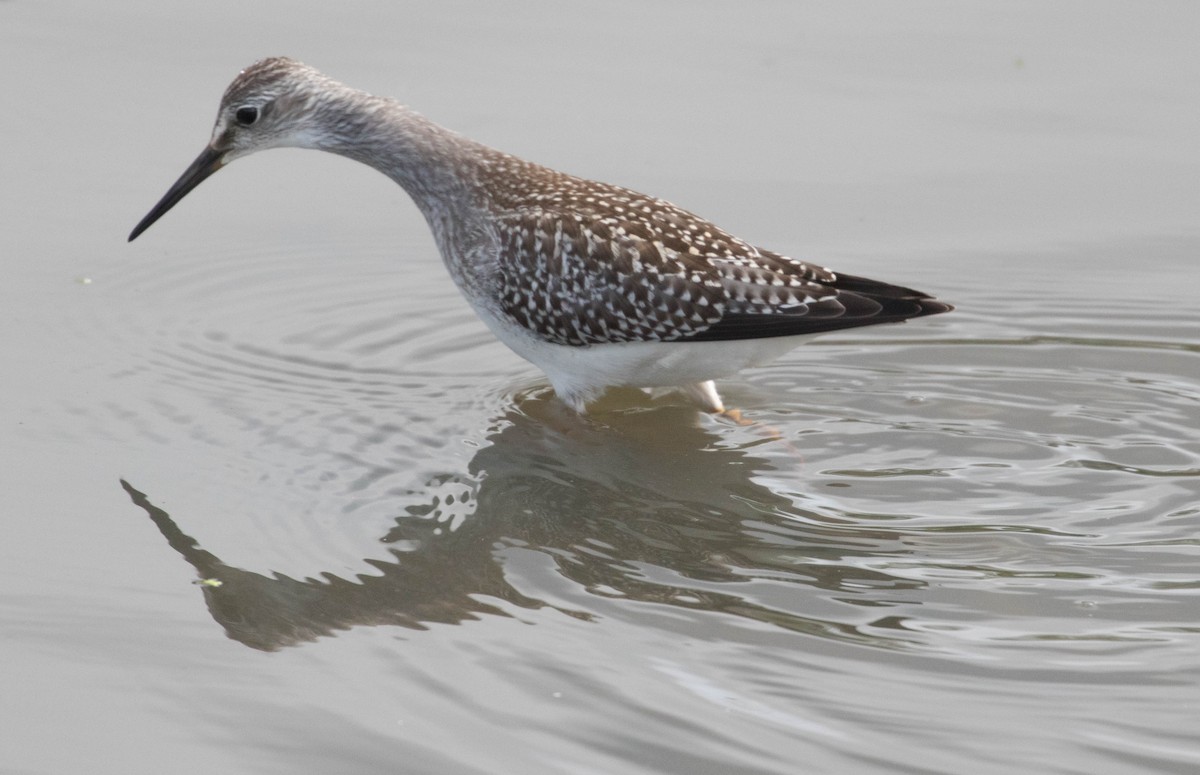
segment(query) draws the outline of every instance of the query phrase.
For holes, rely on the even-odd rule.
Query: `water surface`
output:
[[[1194,719],[1200,696],[1200,303],[1196,294],[1200,196],[1197,12],[1189,5],[967,3],[711,6],[364,5],[355,15],[300,3],[176,10],[125,2],[62,8],[0,4],[0,57],[17,73],[0,129],[7,141],[3,301],[4,539],[0,544],[2,772],[1191,773],[1200,766]],[[928,290],[958,305],[953,315],[817,338],[777,363],[721,383],[722,394],[755,422],[742,428],[699,416],[677,397],[616,393],[587,421],[562,408],[537,372],[494,341],[453,289],[419,216],[400,190],[371,170],[315,153],[281,151],[238,162],[206,183],[132,246],[123,238],[204,143],[221,90],[240,66],[272,53],[299,57],[354,85],[401,97],[436,120],[522,156],[666,196],[767,247]]]

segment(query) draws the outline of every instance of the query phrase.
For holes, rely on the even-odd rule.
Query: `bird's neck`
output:
[[[323,124],[315,135],[321,140],[314,146],[366,164],[387,175],[407,191],[427,220],[443,258],[456,282],[470,298],[486,297],[496,272],[493,230],[489,226],[490,195],[487,183],[487,170],[492,158],[503,154],[446,129],[396,101],[345,88],[320,112]]]
[[[403,187],[428,217],[430,209],[450,208],[457,202],[474,199],[473,182],[478,180],[477,169],[487,148],[442,127],[396,101],[346,89],[322,113],[324,125],[319,133],[319,148],[366,164],[382,172]]]

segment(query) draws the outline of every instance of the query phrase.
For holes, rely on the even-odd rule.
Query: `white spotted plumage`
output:
[[[571,176],[491,149],[430,122],[399,103],[351,89],[294,60],[273,57],[247,68],[226,90],[209,147],[133,232],[133,239],[210,173],[238,157],[269,147],[298,146],[334,152],[376,167],[404,187],[427,218],[449,271],[477,313],[502,341],[546,372],[560,397],[580,412],[609,386],[676,386],[711,411],[723,410],[711,380],[776,357],[795,346],[799,335],[904,319],[946,311],[951,307],[910,289],[846,275],[757,247],[668,202],[621,187]]]

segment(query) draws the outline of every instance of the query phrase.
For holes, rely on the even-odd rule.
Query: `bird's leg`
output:
[[[706,411],[727,419],[738,425],[746,426],[754,423],[743,418],[740,409],[727,409],[716,390],[713,380],[700,382],[683,385],[679,388],[684,394],[698,404]]]
[[[726,410],[712,380],[687,384],[678,387],[686,396],[701,406],[705,411],[718,414],[724,414]]]
[[[558,398],[577,414],[582,416],[588,414],[588,405],[598,399],[605,390],[578,386],[566,382],[556,381],[552,379],[551,383]]]
[[[744,418],[740,409],[734,408],[732,409],[727,409],[719,413],[719,416],[726,418],[738,426],[746,426],[755,425],[754,421]]]

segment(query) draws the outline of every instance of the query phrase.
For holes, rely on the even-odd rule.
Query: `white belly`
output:
[[[573,346],[545,342],[503,317],[485,310],[478,310],[481,317],[498,338],[521,356],[545,372],[559,396],[577,409],[598,397],[607,387],[679,387],[728,376],[746,368],[767,363],[800,345],[808,337],[786,337],[725,341],[695,342],[637,342]]]

